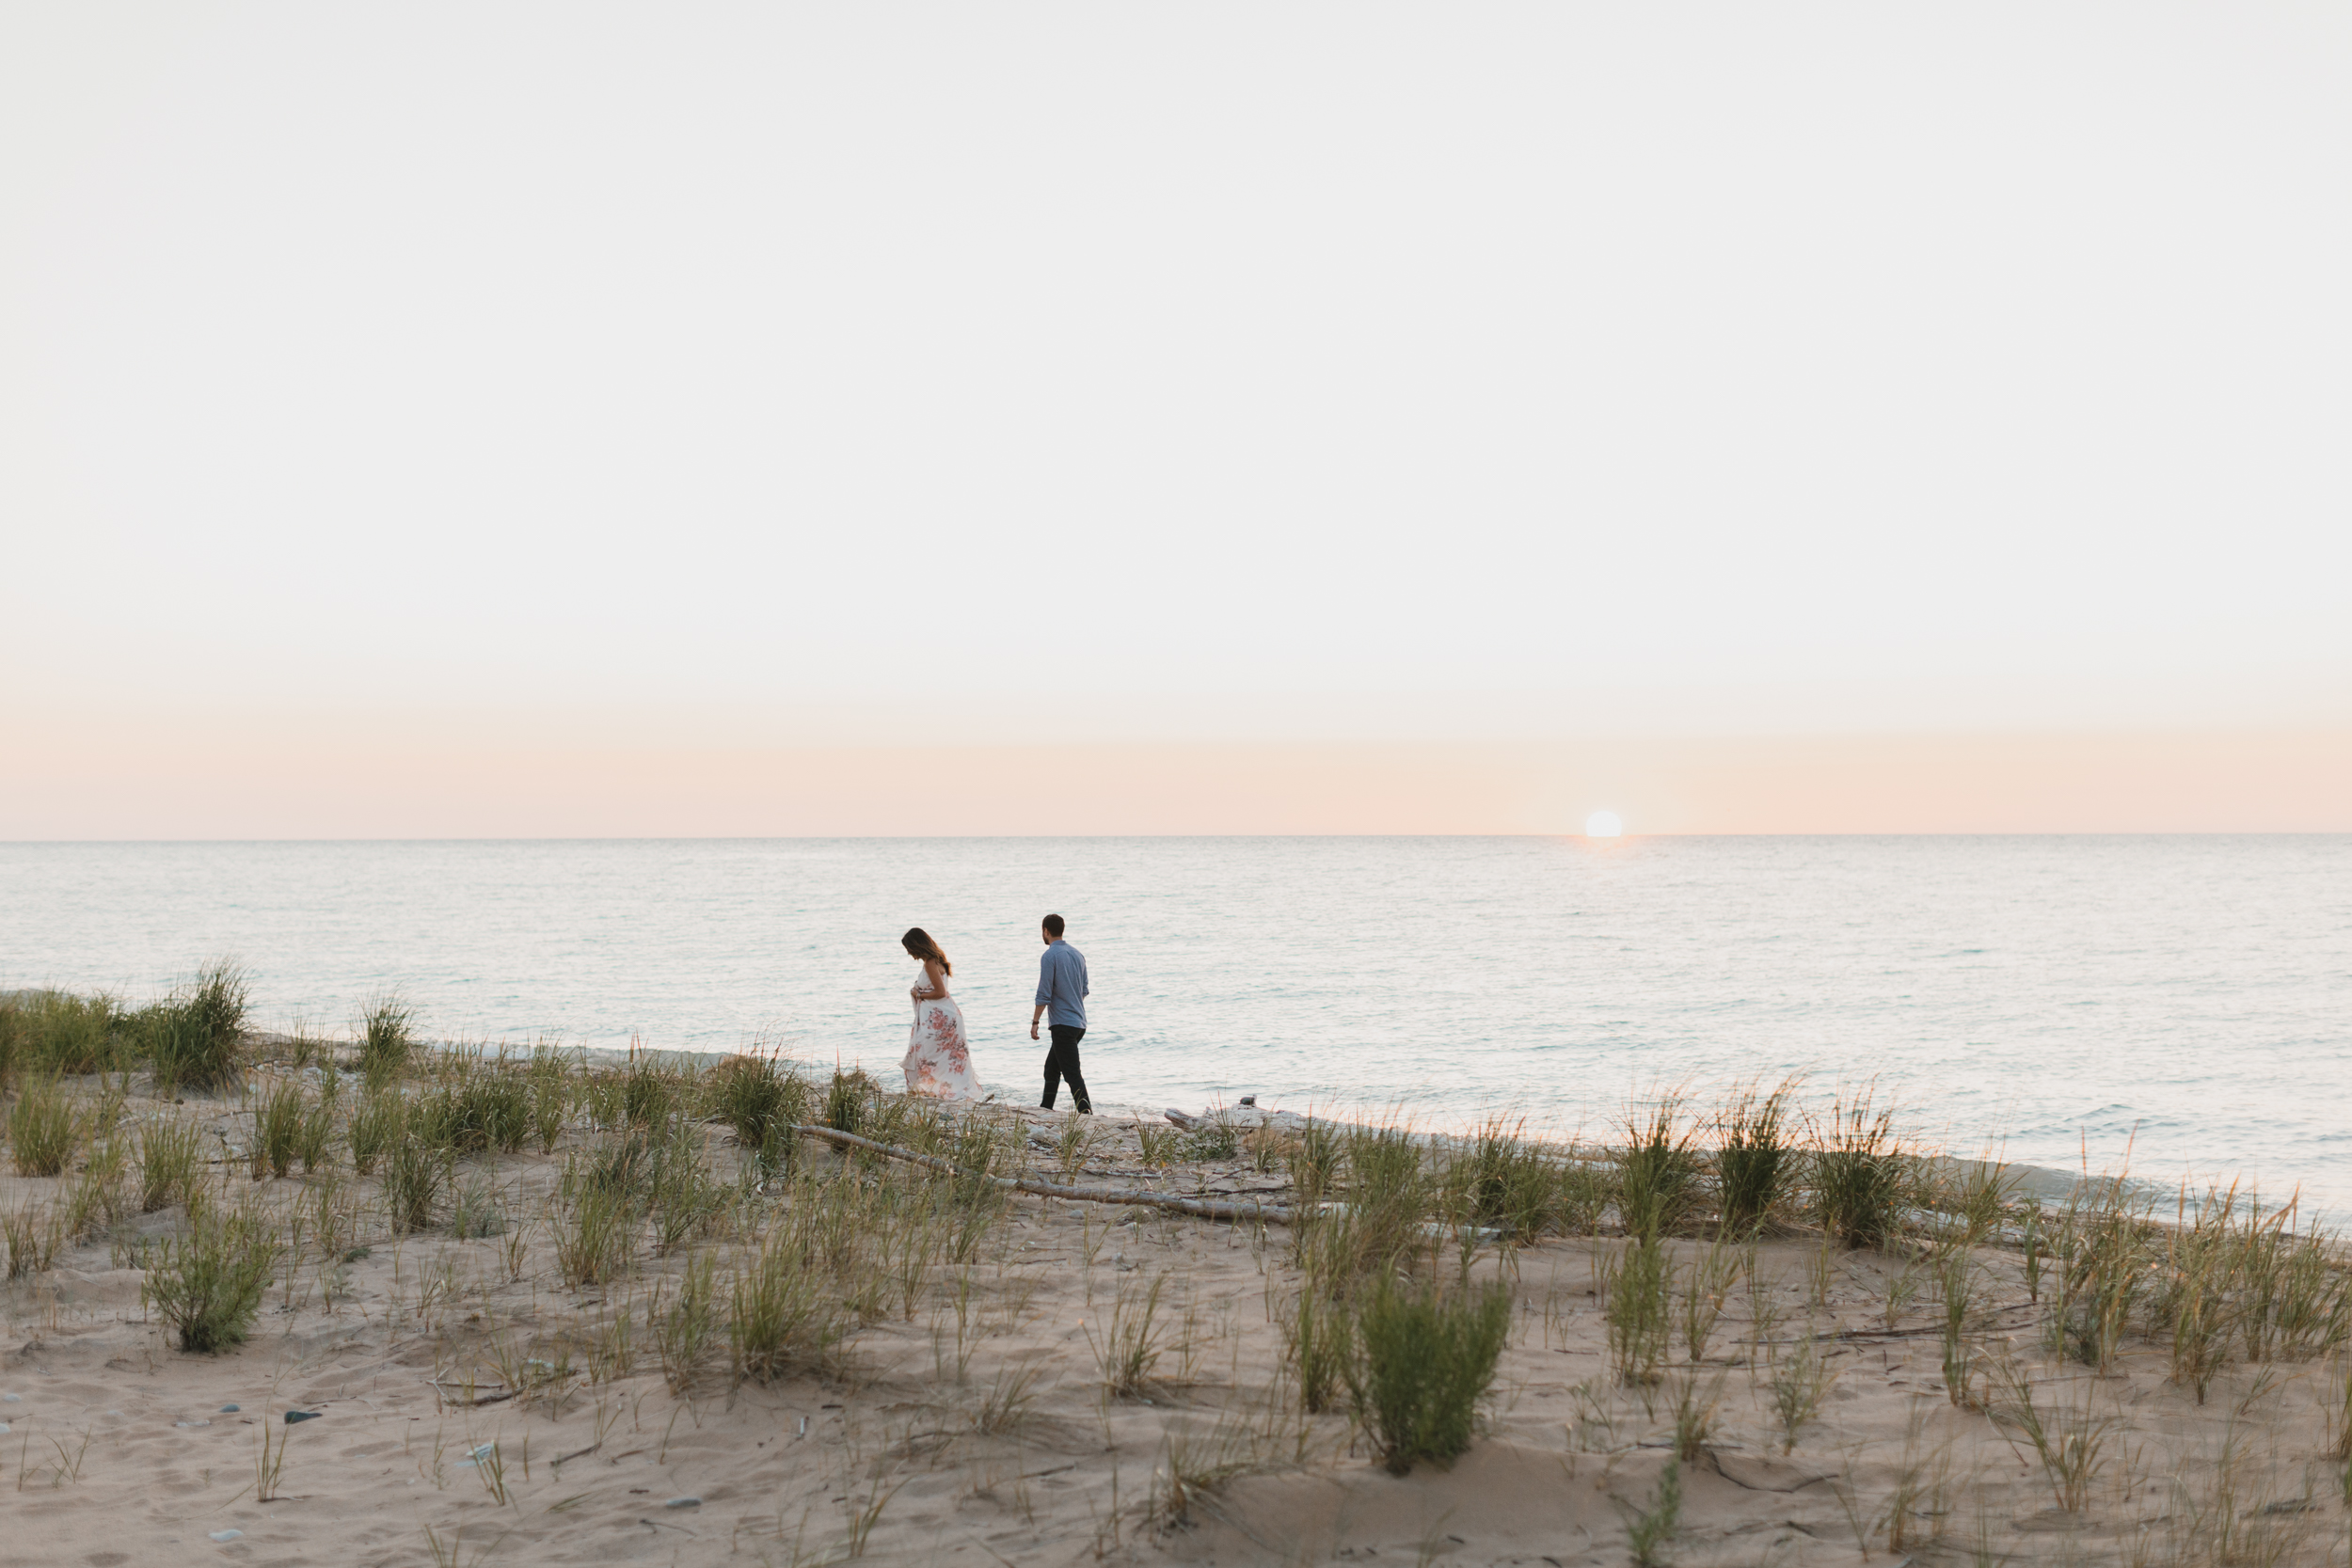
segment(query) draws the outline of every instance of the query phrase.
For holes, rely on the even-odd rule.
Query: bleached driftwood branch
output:
[[[941,1158],[889,1146],[830,1128],[795,1124],[793,1132],[843,1147],[852,1147],[969,1179],[983,1180],[1008,1190],[1073,1201],[1152,1207],[1208,1219],[1241,1222],[1294,1223],[1294,1210],[1286,1206],[1181,1197],[1142,1189],[1075,1187],[1022,1177],[996,1177],[970,1171]]]

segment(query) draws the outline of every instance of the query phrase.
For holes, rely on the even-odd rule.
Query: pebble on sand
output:
[[[236,1413],[241,1409],[237,1403],[230,1403],[222,1406],[219,1412],[224,1414]]]
[[[683,1509],[700,1507],[702,1499],[698,1497],[687,1496],[668,1499],[663,1506],[668,1509]]]
[[[290,1425],[304,1421],[319,1418],[323,1413],[307,1411],[290,1410],[284,1413],[284,1423]]]
[[[242,1530],[231,1528],[208,1533],[209,1538],[215,1543],[225,1544],[241,1539],[244,1533]]]

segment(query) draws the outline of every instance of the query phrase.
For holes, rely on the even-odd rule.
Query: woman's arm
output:
[[[942,1000],[948,996],[945,974],[937,961],[926,959],[924,963],[925,986],[915,992],[916,1000]]]

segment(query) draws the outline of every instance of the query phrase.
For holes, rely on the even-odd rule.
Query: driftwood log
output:
[[[1068,1186],[1025,1177],[996,1177],[967,1170],[941,1158],[894,1147],[826,1127],[794,1124],[793,1132],[846,1148],[853,1148],[970,1179],[986,1180],[1004,1189],[1071,1201],[1151,1207],[1208,1219],[1235,1222],[1294,1224],[1295,1211],[1289,1206],[1176,1196],[1142,1189]]]

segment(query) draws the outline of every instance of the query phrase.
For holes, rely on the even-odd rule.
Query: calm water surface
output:
[[[1094,976],[1087,1074],[1103,1105],[1190,1107],[1248,1092],[1293,1108],[1414,1105],[1427,1121],[1513,1104],[1544,1124],[1598,1131],[1637,1089],[1808,1069],[1820,1087],[1876,1074],[1955,1147],[2002,1138],[2010,1156],[2050,1165],[2122,1159],[2147,1177],[2251,1175],[2352,1205],[2352,837],[2230,837],[1498,839],[1096,839],[0,845],[0,986],[105,987],[141,999],[213,955],[236,954],[251,968],[262,1022],[342,1027],[371,994],[396,986],[437,1035],[726,1050],[763,1035],[800,1055],[895,1070],[911,1016],[898,932],[923,924],[949,951],[983,1079],[1009,1096],[1033,1094],[1042,1050],[1025,1037],[1041,912],[1063,911]]]

